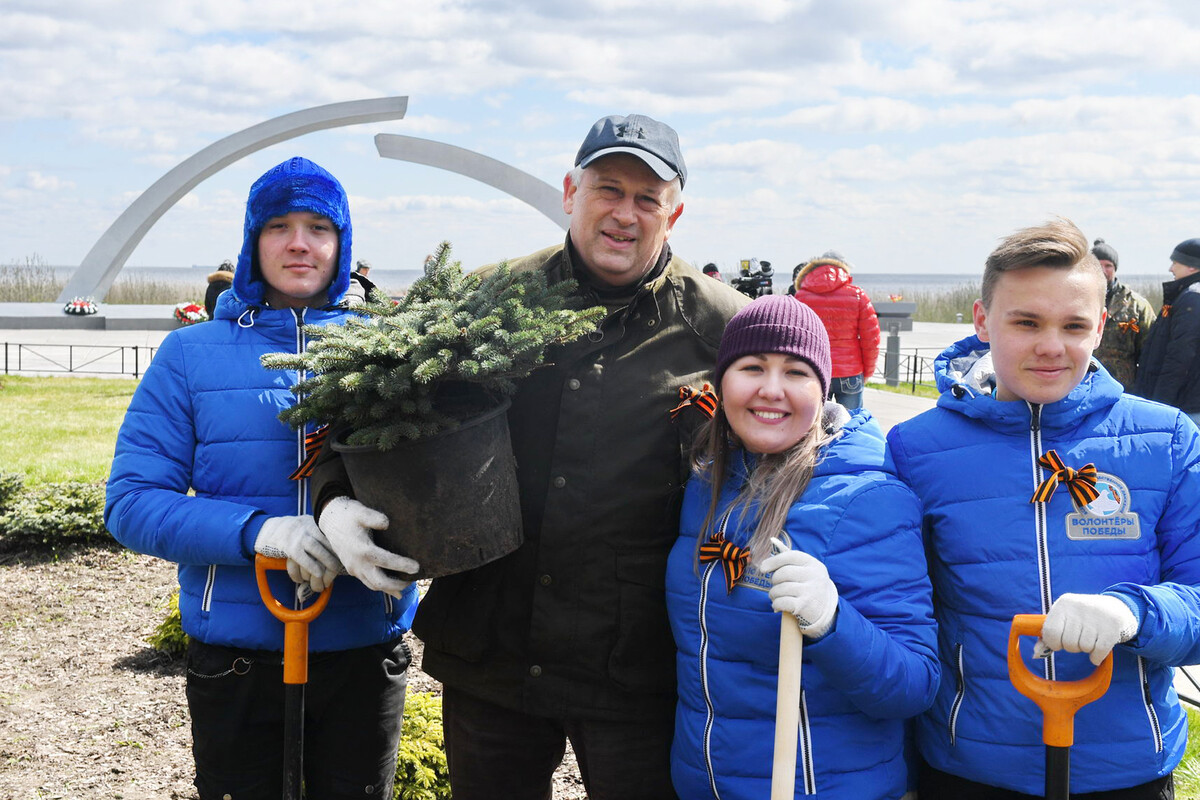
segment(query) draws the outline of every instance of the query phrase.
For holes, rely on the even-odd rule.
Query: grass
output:
[[[35,254],[21,262],[0,265],[0,302],[55,302],[66,281],[55,277],[54,270]],[[202,302],[206,287],[188,282],[155,280],[142,277],[118,276],[101,302],[112,304],[176,304],[182,302]]]
[[[118,429],[137,383],[131,379],[0,376],[0,463],[5,471],[22,473],[30,484],[64,481],[96,482],[106,479],[111,463]]]
[[[36,254],[21,261],[0,266],[0,302],[54,302],[64,283],[55,279],[53,270]]]
[[[912,318],[917,321],[950,323],[970,321],[974,300],[979,297],[979,283],[964,283],[950,290],[903,292],[905,302],[916,302],[916,310]],[[956,314],[962,314],[962,320],[957,319]]]
[[[903,381],[895,386],[891,386],[883,382],[870,382],[866,384],[867,388],[882,390],[894,393],[933,399],[937,399],[940,395],[935,386],[926,384],[919,383],[915,385]]]
[[[1188,713],[1188,736],[1187,747],[1183,759],[1175,771],[1175,792],[1176,800],[1200,800],[1200,711],[1190,706],[1185,706]]]
[[[114,283],[105,297],[104,302],[110,304],[126,304],[130,305],[149,304],[176,304],[182,302],[195,302],[202,305],[206,286],[196,285],[191,282],[165,281],[136,277],[123,278],[119,277]]]

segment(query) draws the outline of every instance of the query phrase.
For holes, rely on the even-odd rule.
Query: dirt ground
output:
[[[93,549],[51,557],[0,556],[0,800],[31,800],[35,798],[118,798],[122,800],[194,800],[190,726],[185,698],[183,664],[155,652],[145,641],[165,616],[163,605],[176,585],[173,564],[125,551]],[[586,799],[571,753],[555,776],[555,798],[562,800]],[[440,685],[415,667],[410,672],[410,691],[440,691]],[[419,664],[420,642],[410,637],[415,663]]]

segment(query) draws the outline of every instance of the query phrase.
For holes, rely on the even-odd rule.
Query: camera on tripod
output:
[[[729,282],[734,288],[752,298],[773,294],[772,281],[773,271],[769,261],[760,261],[756,258],[740,260],[740,274]]]

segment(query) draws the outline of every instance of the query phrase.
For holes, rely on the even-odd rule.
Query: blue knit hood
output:
[[[327,293],[329,305],[340,303],[349,285],[352,261],[352,227],[347,195],[337,179],[317,164],[301,157],[293,157],[267,171],[251,187],[246,207],[243,246],[238,258],[232,289],[236,296],[248,305],[261,306],[264,301],[264,286],[257,258],[257,242],[262,229],[268,220],[296,211],[316,213],[329,217],[339,233],[338,257],[335,274]]]

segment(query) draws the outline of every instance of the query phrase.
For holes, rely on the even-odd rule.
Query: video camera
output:
[[[772,281],[773,271],[769,261],[760,261],[756,258],[740,260],[740,274],[729,282],[734,288],[752,298],[773,294]]]

